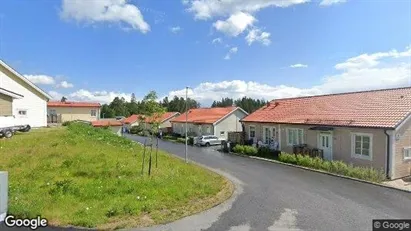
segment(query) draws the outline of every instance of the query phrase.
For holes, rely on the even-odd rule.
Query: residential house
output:
[[[136,126],[137,126],[141,123],[140,122],[142,115],[134,114],[124,119],[123,122],[125,126],[127,129],[131,129],[131,127]]]
[[[98,127],[100,128],[107,127],[114,133],[120,136],[122,135],[122,132],[123,124],[121,121],[113,119],[112,120],[106,119],[102,120],[96,120],[91,122],[91,125],[94,127]]]
[[[202,135],[215,135],[215,136],[227,139],[228,132],[235,131],[242,131],[242,126],[240,122],[241,118],[242,119],[249,114],[239,107],[217,107],[213,108],[204,108],[190,109],[187,113],[187,130],[189,134],[197,136]],[[186,113],[182,113],[181,115],[171,120],[173,132],[181,135],[185,135],[185,131]]]
[[[51,101],[47,103],[48,113],[48,123],[62,123],[68,121],[81,120],[90,122],[94,121],[99,120],[100,110],[101,106],[100,103],[84,102],[60,101]]]
[[[366,166],[385,170],[388,178],[395,179],[411,175],[411,87],[368,91],[303,97],[273,100],[263,107],[242,119],[247,137],[267,144],[271,138],[279,143],[279,149],[289,153],[293,152],[293,146],[304,144],[311,148],[318,148],[322,150],[325,160],[341,160],[359,166]]]
[[[47,103],[51,98],[51,96],[42,90],[14,69],[1,60],[0,61],[0,107],[2,117],[7,116],[12,119],[14,125],[24,125],[28,124],[32,127],[42,127],[47,126]],[[5,126],[4,120],[0,120],[0,127]]]
[[[172,126],[170,121],[180,115],[180,113],[178,112],[166,112],[159,116],[154,115],[145,119],[143,115],[143,121],[141,121],[142,125],[146,128],[150,127],[156,120],[159,124],[159,129],[164,133],[171,133],[172,131]]]

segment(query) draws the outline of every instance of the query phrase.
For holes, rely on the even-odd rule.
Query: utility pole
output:
[[[185,125],[185,162],[188,163],[188,155],[187,148],[188,144],[187,143],[188,139],[187,134],[187,128],[188,112],[188,104],[187,100],[188,90],[189,87],[186,87],[185,105],[186,112]]]

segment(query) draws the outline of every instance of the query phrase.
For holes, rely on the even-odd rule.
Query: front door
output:
[[[332,160],[332,141],[333,141],[331,133],[320,133],[319,136],[318,148],[323,150],[323,156],[325,160]]]

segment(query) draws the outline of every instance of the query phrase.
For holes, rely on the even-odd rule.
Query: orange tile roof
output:
[[[49,101],[47,104],[48,107],[95,107],[100,108],[101,106],[101,104],[100,103],[86,102],[78,102],[68,101],[64,102],[58,101]]]
[[[97,127],[116,126],[121,126],[123,125],[121,121],[113,120],[98,120],[96,121],[92,121],[92,126]]]
[[[191,123],[208,124],[212,124],[216,122],[234,110],[238,108],[236,107],[216,107],[214,108],[204,108],[190,109],[188,112],[187,118],[187,122]],[[181,115],[171,120],[171,122],[185,122],[186,120],[186,113],[182,113]]]
[[[143,116],[138,114],[134,114],[130,116],[123,120],[124,123],[126,124],[130,124],[135,122],[141,118],[139,117]]]
[[[153,123],[156,119],[157,120],[161,123],[162,123],[166,120],[176,115],[177,114],[181,114],[178,112],[164,112],[166,113],[162,114],[158,119],[157,116],[153,116],[145,119],[145,122],[149,123]]]
[[[405,88],[387,89],[379,90],[356,92],[303,97],[273,100],[268,104],[253,113],[242,119],[243,122],[266,122],[292,124],[326,125],[331,126],[365,127],[380,128],[394,128],[411,113],[411,86]]]

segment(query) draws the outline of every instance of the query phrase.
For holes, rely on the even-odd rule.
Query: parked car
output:
[[[208,135],[204,135],[202,136],[196,137],[194,141],[194,144],[200,146],[208,146],[215,145],[219,145],[226,139],[220,138],[216,137],[218,136]]]

